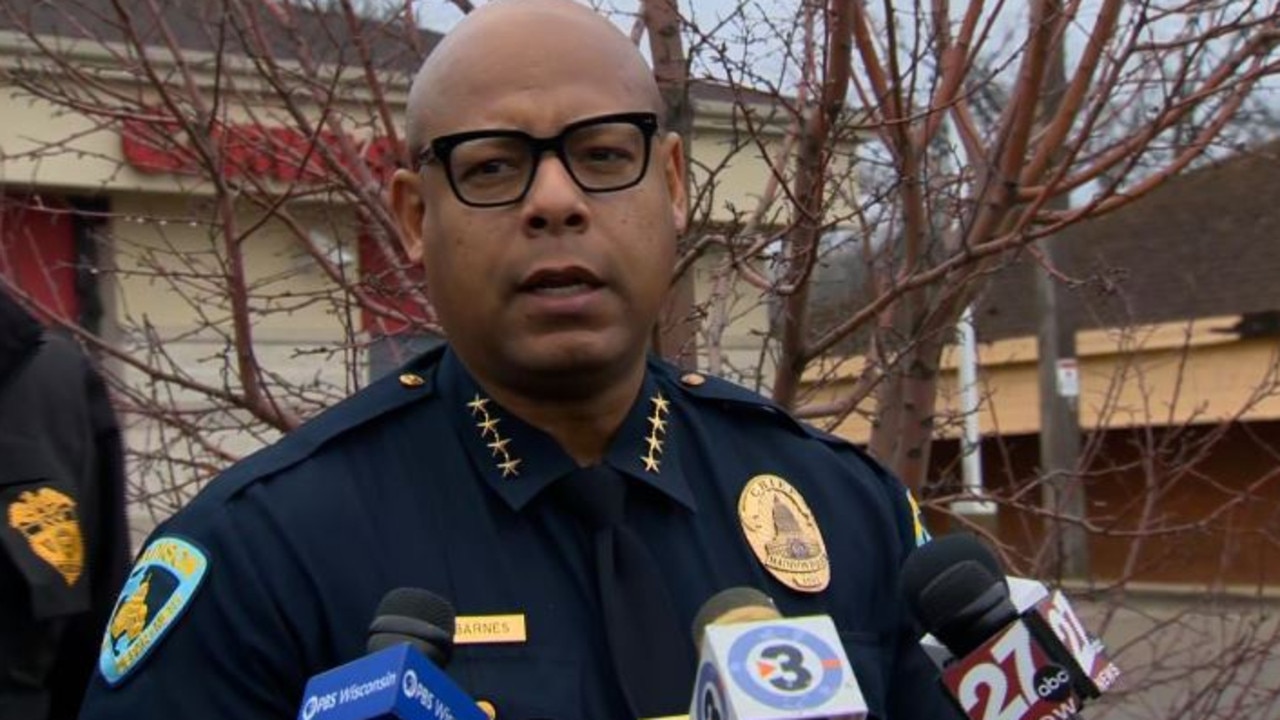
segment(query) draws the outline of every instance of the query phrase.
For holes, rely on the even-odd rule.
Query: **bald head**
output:
[[[431,136],[462,130],[503,125],[503,103],[538,102],[538,94],[554,87],[574,86],[589,104],[592,93],[609,93],[616,101],[628,105],[617,110],[648,110],[662,115],[662,100],[650,69],[632,42],[603,16],[571,0],[497,0],[474,10],[446,35],[423,64],[412,85],[408,101],[406,137],[409,147],[416,152]],[[491,116],[479,116],[467,110],[482,108]]]

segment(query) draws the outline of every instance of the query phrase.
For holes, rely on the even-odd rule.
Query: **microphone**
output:
[[[707,601],[696,615],[692,628],[695,643],[700,645],[701,652],[689,717],[695,720],[794,720],[828,718],[835,720],[862,720],[868,714],[866,705],[833,621],[828,615],[783,618],[768,595],[752,588],[740,587],[721,591]]]
[[[455,613],[450,603],[429,591],[413,588],[398,588],[389,592],[380,602],[370,627],[365,656],[312,677],[307,683],[297,718],[303,720],[490,720],[491,716],[485,712],[441,670],[452,656]]]
[[[936,538],[912,552],[902,569],[903,595],[917,621],[951,653],[950,662],[942,665],[942,680],[954,702],[973,720],[994,717],[1010,720],[1075,719],[1085,700],[1095,698],[1114,684],[1121,672],[1108,658],[1101,642],[1086,632],[1063,592],[1050,592],[1037,582],[1014,578],[1019,602],[1011,599],[1009,584],[996,557],[973,535],[955,534]]]

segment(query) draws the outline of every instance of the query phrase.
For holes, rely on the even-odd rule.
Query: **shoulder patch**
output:
[[[207,572],[209,563],[205,553],[189,541],[172,536],[162,536],[151,541],[139,557],[123,588],[104,632],[99,661],[99,671],[109,685],[114,686],[126,678],[149,654],[176,622],[190,603]]]
[[[44,486],[19,492],[8,502],[6,515],[9,528],[25,540],[34,556],[54,569],[70,588],[80,578],[84,565],[84,542],[76,511],[77,505],[75,499],[52,487]]]
[[[923,522],[922,512],[918,503],[909,489],[903,488],[906,495],[907,502],[912,513],[913,535],[916,547],[919,547],[931,541],[931,536]]]

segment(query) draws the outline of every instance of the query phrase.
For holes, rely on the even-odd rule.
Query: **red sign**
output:
[[[1096,695],[1106,691],[1116,682],[1120,675],[1119,669],[1110,659],[1102,642],[1087,632],[1065,595],[1058,589],[1050,596],[1039,603],[1033,608],[1070,654],[1072,660],[1076,665],[1076,674],[1092,683],[1091,691]]]
[[[222,176],[229,179],[245,177],[284,182],[316,183],[331,179],[335,172],[334,162],[344,170],[354,170],[352,162],[364,162],[376,178],[385,178],[396,166],[396,149],[391,138],[385,137],[363,140],[348,136],[346,144],[356,152],[356,159],[343,146],[342,137],[326,131],[311,135],[292,127],[239,124],[215,126],[209,135],[217,150]],[[208,164],[195,147],[185,140],[186,134],[177,123],[130,119],[124,121],[122,129],[122,148],[125,161],[138,171],[150,174],[202,175],[208,172]]]
[[[970,720],[1069,720],[1079,708],[1078,700],[1072,695],[1071,676],[1067,669],[1053,662],[1046,651],[1034,638],[1026,623],[1020,618],[975,650],[944,669],[943,680],[949,691]]]
[[[76,291],[76,252],[72,217],[62,203],[47,197],[40,202],[28,196],[0,195],[0,274],[29,296],[39,309],[68,322],[76,323],[81,309]]]

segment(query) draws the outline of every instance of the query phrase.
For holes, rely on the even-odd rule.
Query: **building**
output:
[[[1059,290],[1066,321],[1077,327],[1080,424],[1084,430],[1082,467],[1090,522],[1091,572],[1096,579],[1245,586],[1280,583],[1280,569],[1273,560],[1280,549],[1280,283],[1280,212],[1274,188],[1280,187],[1280,141],[1174,178],[1145,197],[1113,213],[1072,227],[1054,240],[1060,272],[1081,282]],[[1022,257],[996,273],[975,311],[980,357],[982,459],[987,490],[1008,502],[999,512],[1000,536],[1026,558],[1035,558],[1043,539],[1037,494],[1026,489],[1039,474],[1039,418],[1035,306],[1031,259]],[[934,496],[946,496],[959,490],[959,399],[955,371],[956,352],[945,357],[938,420],[941,433],[933,448]],[[853,415],[836,431],[858,441],[869,436],[866,419]],[[857,375],[858,357],[843,359],[845,384]],[[944,528],[951,520],[939,512],[932,523]]]

